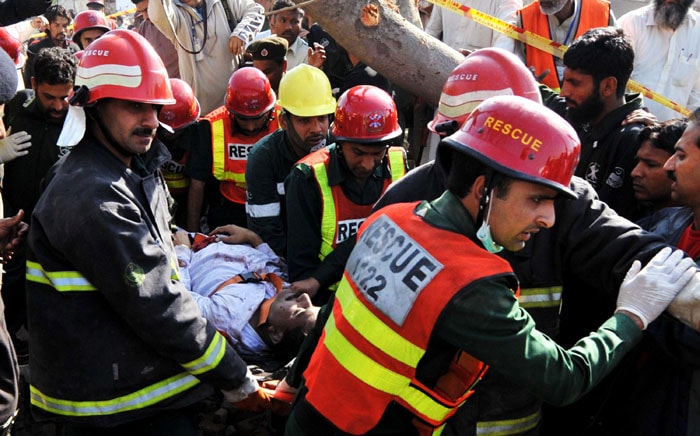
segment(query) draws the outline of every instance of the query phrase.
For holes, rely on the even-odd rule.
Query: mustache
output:
[[[137,128],[132,131],[133,136],[134,135],[141,136],[154,136],[156,131],[155,129],[146,128],[144,127],[140,127],[142,128]]]

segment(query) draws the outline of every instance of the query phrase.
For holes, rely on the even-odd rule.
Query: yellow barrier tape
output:
[[[117,12],[113,14],[108,15],[107,18],[114,18],[123,15],[132,14],[136,12],[136,7],[133,7],[128,9]],[[28,39],[39,38],[46,36],[46,32],[42,32],[30,35]],[[68,27],[69,30],[73,30],[74,26],[75,25],[71,24]]]
[[[568,47],[564,45],[541,36],[482,12],[459,3],[453,0],[428,0],[429,2],[465,16],[491,29],[536,48],[562,59]],[[641,93],[646,98],[657,102],[681,114],[686,117],[690,116],[691,111],[684,107],[657,93],[635,81],[630,79],[627,84],[627,88],[632,91]]]

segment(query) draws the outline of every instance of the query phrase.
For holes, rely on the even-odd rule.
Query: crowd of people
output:
[[[34,434],[46,422],[59,435],[201,435],[202,404],[213,399],[233,410],[276,415],[261,425],[276,435],[390,434],[395,435],[700,435],[700,67],[700,17],[691,0],[654,0],[617,18],[608,0],[459,0],[465,5],[568,47],[561,59],[446,9],[417,2],[426,33],[459,51],[465,58],[450,72],[426,126],[411,125],[407,110],[425,110],[424,96],[410,96],[391,82],[399,72],[364,63],[292,0],[132,0],[136,12],[131,27],[105,13],[104,0],[90,0],[79,14],[46,1],[0,1],[0,162],[2,166],[0,345],[0,434]],[[631,93],[627,87],[633,79],[656,93]],[[254,373],[278,374],[272,386]]]

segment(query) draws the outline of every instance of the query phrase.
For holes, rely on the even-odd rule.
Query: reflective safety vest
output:
[[[336,299],[319,344],[304,375],[308,389],[306,401],[340,430],[354,434],[364,434],[376,427],[390,403],[398,403],[415,415],[415,424],[423,435],[425,425],[438,434],[445,423],[473,392],[473,387],[488,368],[484,363],[461,351],[455,350],[457,354],[448,371],[429,378],[438,380],[436,386],[427,386],[415,377],[417,368],[425,356],[437,320],[445,307],[460,290],[476,280],[513,271],[507,262],[499,257],[488,253],[467,237],[427,225],[414,212],[416,203],[391,205],[370,216],[360,230],[357,243],[346,265],[344,276],[336,293]],[[338,398],[343,398],[343,407],[338,407]]]
[[[610,17],[610,3],[605,0],[582,0],[578,5],[581,9],[578,23],[573,40],[592,28],[608,26]],[[537,76],[549,68],[550,73],[543,79],[543,83],[555,90],[559,90],[561,86],[555,63],[554,56],[543,51],[529,46],[525,46],[527,67],[534,66]],[[553,40],[550,30],[548,16],[540,11],[538,0],[522,8],[520,12],[523,29]]]
[[[178,195],[185,194],[190,184],[190,178],[186,176],[184,172],[187,161],[188,160],[189,152],[185,152],[180,159],[173,158],[161,166],[161,171],[163,175],[169,191],[173,195]]]
[[[318,152],[308,155],[299,162],[309,165],[313,170],[322,198],[321,237],[321,244],[319,257],[321,261],[333,251],[338,244],[356,234],[363,221],[370,215],[373,204],[359,205],[353,202],[346,197],[340,185],[330,186],[328,179],[327,167],[331,158],[328,148],[324,148]],[[400,147],[390,147],[387,153],[388,166],[391,173],[391,180],[385,179],[382,193],[386,190],[390,183],[397,180],[405,175],[406,162],[404,150]],[[328,287],[334,291],[337,287],[337,283]]]
[[[227,109],[223,105],[203,118],[209,122],[211,127],[212,167],[212,175],[221,182],[219,188],[222,195],[230,201],[244,205],[246,201],[246,193],[245,172],[248,154],[255,143],[262,138],[278,129],[278,120],[274,110],[271,114],[272,118],[265,129],[254,137],[232,132],[232,123]]]

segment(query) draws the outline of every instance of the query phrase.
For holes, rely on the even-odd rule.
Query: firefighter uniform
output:
[[[555,405],[570,402],[602,378],[642,336],[639,329],[626,315],[614,315],[596,333],[580,342],[568,353],[534,328],[534,321],[518,304],[514,292],[516,279],[506,264],[477,246],[475,225],[457,197],[446,193],[431,203],[392,205],[372,215],[363,225],[321,339],[305,374],[306,386],[291,415],[287,427],[288,435],[358,433],[403,435],[416,433],[415,417],[423,425],[438,427],[462,403],[426,399],[449,368],[459,350],[464,350]],[[423,293],[429,294],[447,292],[449,297],[435,303],[440,307],[434,328],[423,333],[426,337],[404,335],[399,332],[414,332],[424,310],[429,315],[435,308],[422,308]],[[470,380],[470,372],[458,372],[460,380]],[[338,398],[343,398],[343,407],[338,407]],[[448,287],[458,288],[456,292],[444,290]]]

